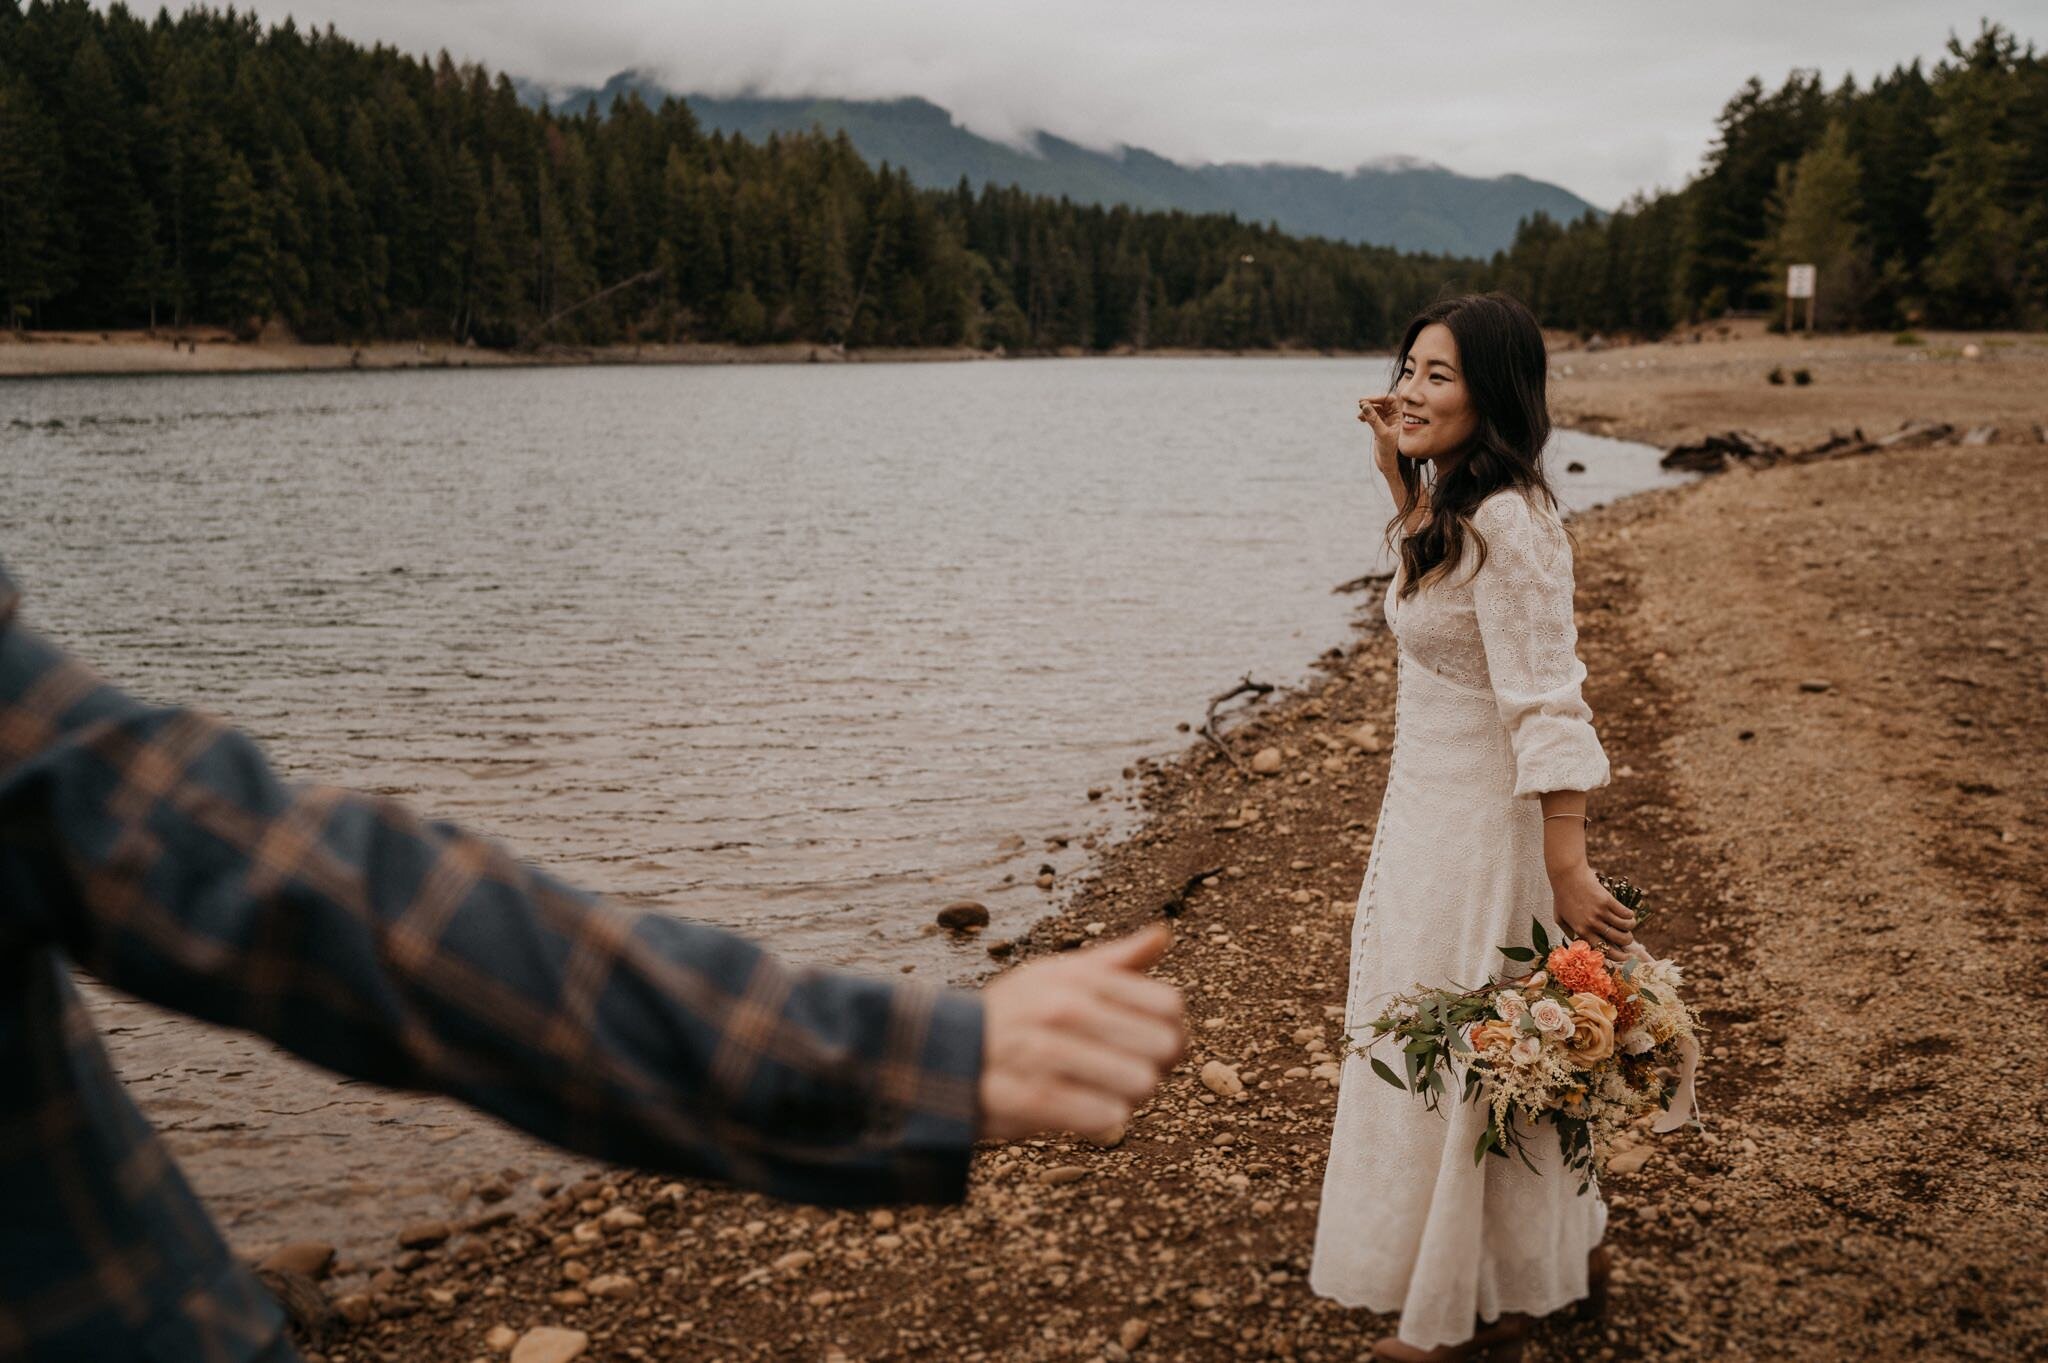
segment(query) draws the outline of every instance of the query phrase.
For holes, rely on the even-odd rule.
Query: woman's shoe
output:
[[[1533,1322],[1529,1316],[1510,1314],[1491,1324],[1482,1324],[1471,1340],[1427,1350],[1418,1349],[1399,1340],[1397,1336],[1387,1336],[1374,1343],[1371,1357],[1384,1363],[1519,1363]]]
[[[1602,1319],[1607,1315],[1612,1269],[1612,1255],[1608,1246],[1602,1243],[1591,1250],[1588,1257],[1588,1295],[1577,1304],[1576,1313],[1580,1319],[1590,1321]]]

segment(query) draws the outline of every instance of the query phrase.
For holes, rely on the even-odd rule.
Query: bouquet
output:
[[[1683,973],[1675,962],[1636,956],[1616,963],[1587,943],[1566,937],[1554,945],[1541,922],[1535,922],[1530,945],[1499,948],[1510,963],[1537,968],[1469,989],[1453,986],[1400,994],[1370,1026],[1370,1039],[1348,1041],[1348,1050],[1369,1056],[1372,1070],[1387,1082],[1419,1096],[1435,1112],[1448,1090],[1446,1073],[1462,1072],[1460,1099],[1485,1106],[1489,1121],[1474,1150],[1474,1162],[1513,1153],[1533,1170],[1515,1119],[1554,1126],[1566,1166],[1580,1174],[1583,1193],[1631,1125],[1654,1112],[1654,1130],[1667,1132],[1695,1122],[1693,1083],[1699,1053],[1697,1013],[1679,996]],[[1625,880],[1601,876],[1602,884],[1643,922],[1647,916],[1641,892]],[[1399,1048],[1404,1074],[1370,1052],[1389,1039]]]

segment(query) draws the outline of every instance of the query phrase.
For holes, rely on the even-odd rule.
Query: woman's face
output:
[[[1398,439],[1398,453],[1411,459],[1444,461],[1455,458],[1473,438],[1479,420],[1462,373],[1454,337],[1445,324],[1433,323],[1418,333],[1403,366],[1396,389],[1397,409],[1401,422]]]

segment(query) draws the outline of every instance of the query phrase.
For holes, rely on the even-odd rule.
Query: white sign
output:
[[[1793,264],[1788,267],[1787,280],[1787,297],[1793,299],[1810,299],[1815,296],[1816,268],[1814,264]]]

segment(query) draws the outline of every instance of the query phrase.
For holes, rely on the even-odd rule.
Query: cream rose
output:
[[[1530,1008],[1530,1018],[1543,1035],[1554,1040],[1567,1040],[1572,1032],[1571,1018],[1564,1005],[1554,998],[1544,997],[1533,1003]]]
[[[1574,1063],[1583,1069],[1611,1056],[1614,1048],[1614,1024],[1617,1014],[1615,1006],[1597,995],[1585,991],[1571,995],[1570,1033],[1565,1043]]]
[[[1518,1066],[1532,1065],[1540,1058],[1542,1046],[1540,1038],[1536,1036],[1524,1036],[1517,1039],[1510,1051],[1510,1059]]]
[[[1511,1025],[1519,1024],[1528,1011],[1526,1001],[1518,994],[1503,992],[1496,994],[1491,1001],[1501,1020]]]

